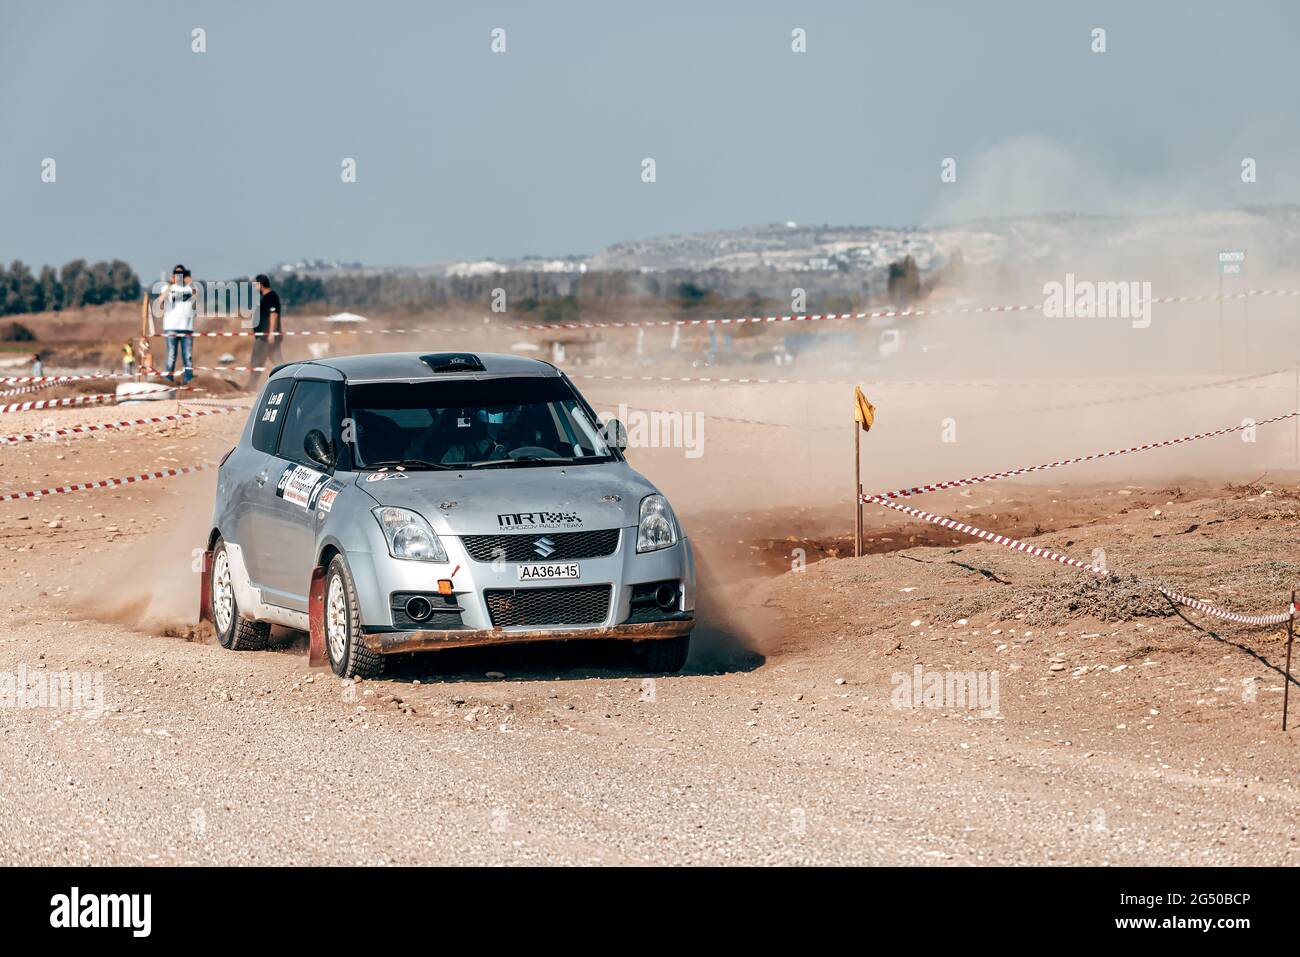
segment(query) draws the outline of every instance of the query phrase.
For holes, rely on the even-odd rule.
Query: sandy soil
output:
[[[0,863],[838,863],[1289,864],[1299,859],[1296,734],[1280,732],[1284,632],[1176,617],[1150,588],[1157,581],[1239,611],[1279,611],[1300,576],[1294,545],[1300,518],[1291,423],[1261,428],[1253,444],[1235,436],[921,498],[917,505],[1089,560],[1101,548],[1117,577],[1096,584],[1087,575],[868,508],[869,555],[851,559],[851,433],[843,388],[591,387],[593,403],[706,411],[707,446],[697,459],[678,449],[635,449],[631,460],[668,490],[701,554],[704,592],[694,650],[685,674],[667,677],[608,670],[597,648],[578,646],[450,653],[407,661],[389,679],[353,684],[307,668],[302,638],[289,632],[272,652],[228,653],[195,632],[198,579],[193,558],[212,506],[213,473],[0,505],[0,672],[103,672],[107,711],[98,718],[51,708],[0,708],[0,762],[7,784],[0,808]],[[878,428],[863,440],[869,489],[944,479],[1226,425],[1292,408],[1290,376],[1276,386],[1218,390],[1210,403],[1178,395],[1115,406],[1151,383],[881,389]],[[234,442],[241,413],[169,425],[0,448],[4,492],[214,460]],[[998,675],[997,715],[963,707],[898,706],[915,670]],[[135,417],[133,410],[94,407],[0,415],[1,434]],[[1078,413],[1025,416],[1027,408],[1084,403]],[[955,414],[960,442],[942,442],[940,421]]]

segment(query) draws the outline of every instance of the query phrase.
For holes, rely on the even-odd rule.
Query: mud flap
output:
[[[213,550],[209,549],[203,553],[200,574],[200,594],[199,599],[200,605],[198,618],[199,622],[212,621],[211,607]]]
[[[309,622],[309,667],[320,667],[328,664],[325,645],[324,599],[326,567],[317,567],[313,569],[310,586],[308,606]]]

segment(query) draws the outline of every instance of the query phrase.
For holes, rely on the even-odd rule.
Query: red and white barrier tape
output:
[[[115,401],[118,397],[112,393],[75,396],[57,399],[34,400],[0,406],[0,414],[30,411],[56,407],[81,405]]]
[[[702,412],[708,419],[740,424],[767,427],[797,429],[807,432],[841,431],[843,426],[811,426],[801,423],[786,423],[731,416],[709,412]],[[616,401],[592,400],[598,411],[602,407],[615,409],[612,415],[617,415],[619,409],[656,415],[679,416],[690,414],[682,410],[658,409],[630,405]]]
[[[41,439],[50,439],[107,430],[116,430],[143,425],[165,423],[200,417],[223,414],[237,410],[232,408],[214,408],[180,413],[107,423],[76,426],[60,429],[53,429],[34,433],[16,434],[0,437],[0,446],[16,444]]]
[[[1050,469],[1127,454],[1161,448],[1242,431],[1246,429],[1286,420],[1300,416],[1300,409],[1255,422],[1130,447],[1089,454],[1057,461],[976,476],[878,493],[876,497],[903,498],[926,493],[967,486]]]
[[[58,384],[56,381],[48,381],[26,386],[0,391],[0,397],[8,397],[16,395],[34,393]]]
[[[857,381],[843,380],[829,380],[782,378],[740,377],[708,377],[633,375],[603,375],[580,373],[567,373],[569,378],[599,381],[618,381],[668,383],[678,382],[701,383],[743,384],[822,385],[855,385]]]
[[[64,383],[91,380],[104,380],[165,378],[165,374],[155,370],[147,370],[131,374],[103,372],[35,377],[0,377],[0,383],[41,383],[43,388]],[[266,366],[253,368],[240,366],[220,367],[192,366],[193,371],[265,371]],[[191,387],[169,383],[169,387],[180,389],[187,389]]]
[[[1165,386],[1155,382],[1146,383],[1096,379],[1070,380],[1002,380],[996,379],[974,380],[949,380],[883,379],[865,383],[876,391],[894,388],[985,388],[1003,391],[1009,388],[1034,388],[1053,391],[1069,389],[1094,390],[1105,388],[1122,388],[1147,390],[1136,395],[1103,400],[1107,402],[1127,401],[1131,398],[1144,399],[1157,396]],[[863,380],[816,379],[750,376],[729,377],[608,374],[563,371],[572,379],[631,382],[672,383],[845,386],[850,385],[864,385]],[[1223,379],[1175,389],[1168,389],[1162,394],[1173,394],[1194,389],[1210,388],[1278,375],[1292,370],[1277,370],[1272,372],[1231,379]],[[1059,408],[1072,408],[1077,406],[1064,406]]]
[[[1161,588],[1160,592],[1172,601],[1195,609],[1205,614],[1221,619],[1254,626],[1269,626],[1283,624],[1297,616],[1297,606],[1293,605],[1286,612],[1269,615],[1251,615],[1225,610],[1196,599],[1192,598]]]
[[[500,315],[501,325],[471,324],[452,326],[429,326],[412,329],[377,329],[363,328],[280,331],[279,337],[301,336],[384,335],[390,334],[415,335],[437,332],[461,332],[497,330],[506,332],[599,329],[786,323],[834,322],[867,319],[1012,313],[1042,310],[1042,301],[1031,304],[880,310],[851,313],[805,314],[720,318],[541,323],[516,323]],[[1266,297],[1300,297],[1300,290],[1248,290],[1240,293],[1187,296],[1152,297],[1136,300],[1135,304],[1170,304]],[[276,334],[240,330],[225,332],[192,332],[191,336],[229,338],[242,337],[277,338]]]
[[[364,329],[292,330],[276,333],[261,333],[248,330],[230,331],[194,331],[185,335],[189,338],[237,338],[250,337],[264,340],[291,337],[334,336],[357,334],[380,335],[396,334],[405,335],[417,335],[438,332],[457,332],[489,330],[495,328],[501,330],[525,329],[530,327],[525,326],[493,327],[486,324],[476,326],[471,324],[463,326],[426,326],[410,329],[400,328]],[[165,338],[170,334],[164,333],[155,333],[150,338]]]
[[[872,496],[862,495],[863,504],[879,504],[933,524],[969,535],[1038,557],[1043,558],[1100,575],[1107,574],[1104,569],[1060,554],[1046,548],[1030,545],[1025,542],[1005,536],[989,532],[939,515],[896,503],[880,496]]]
[[[41,383],[51,385],[65,382],[80,381],[94,379],[108,379],[133,378],[123,373],[110,373],[96,372],[98,373],[42,376],[22,376],[0,377],[0,383]]]
[[[735,325],[798,322],[815,322],[889,318],[988,314],[1036,311],[1043,309],[1043,301],[1030,304],[919,309],[884,310],[834,314],[786,315],[721,319],[685,319],[617,322],[514,324],[508,326],[508,330],[525,329],[547,330],[554,329],[591,329],[716,325]],[[1249,290],[1243,292],[1223,295],[1213,294],[1186,296],[1153,297],[1137,300],[1134,304],[1167,304],[1240,299],[1259,297],[1300,297],[1300,290]]]
[[[932,524],[1004,546],[1013,550],[1083,570],[1098,576],[1104,576],[1109,573],[1103,568],[1074,559],[1046,548],[1030,545],[1023,541],[986,531],[971,525],[908,506],[902,505],[879,496],[865,496],[861,497],[864,504],[876,504],[899,511]],[[1225,610],[1196,599],[1190,598],[1160,587],[1160,592],[1172,600],[1217,618],[1253,626],[1270,626],[1284,623],[1298,614],[1294,605],[1284,613],[1269,615],[1252,615]]]
[[[146,481],[178,476],[203,471],[213,467],[211,463],[205,463],[200,465],[166,469],[119,478],[113,478],[50,488],[0,494],[0,502],[24,499],[35,499],[51,495],[124,486]]]
[[[1286,374],[1290,375],[1294,370],[1283,369],[1269,372],[1216,380],[1199,384],[1166,388],[1162,386],[1154,386],[1151,391],[1079,402],[1042,405],[1029,405],[1019,409],[1001,409],[994,411],[969,413],[966,417],[976,419],[1003,418],[1009,415],[1039,415],[1050,412],[1064,411],[1148,400],[1232,386],[1239,386],[1243,383],[1254,382]],[[1283,387],[1287,383],[1280,383],[1274,386],[1257,385],[1249,388],[1271,390]],[[1094,388],[1094,386],[1081,384],[1080,388]],[[989,385],[998,385],[995,381]]]
[[[39,400],[32,400],[0,406],[0,414],[31,411],[49,408],[120,401],[129,403],[149,398],[130,394],[120,395],[109,393],[72,396],[57,399]],[[208,390],[189,387],[175,387],[175,391],[205,392]]]

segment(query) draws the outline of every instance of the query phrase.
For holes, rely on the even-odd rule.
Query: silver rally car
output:
[[[624,429],[615,419],[603,425],[567,376],[546,362],[509,355],[454,353],[397,353],[290,363],[275,369],[262,390],[238,443],[222,460],[201,586],[201,617],[211,620],[221,645],[230,649],[265,648],[272,623],[309,632],[312,664],[327,663],[341,677],[374,677],[381,673],[387,655],[448,647],[561,639],[615,639],[630,663],[649,671],[677,671],[684,663],[694,619],[695,568],[691,548],[668,502],[622,455]]]

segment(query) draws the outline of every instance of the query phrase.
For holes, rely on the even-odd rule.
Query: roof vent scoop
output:
[[[486,370],[481,361],[476,355],[469,353],[439,353],[420,356],[420,359],[429,366],[434,373],[463,372],[480,372]]]

